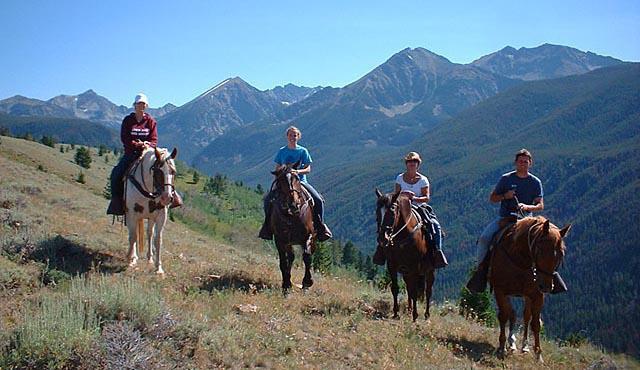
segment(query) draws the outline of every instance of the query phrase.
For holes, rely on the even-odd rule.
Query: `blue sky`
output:
[[[508,1],[467,2],[457,1],[339,1],[327,0],[313,4],[303,1],[149,1],[1,0],[0,5],[0,38],[2,42],[0,58],[0,100],[17,94],[45,100],[60,94],[76,94],[92,89],[116,103],[128,105],[139,90],[147,93],[154,108],[169,102],[180,106],[227,77],[238,76],[261,90],[288,83],[309,86],[343,86],[354,81],[406,47],[424,47],[457,63],[467,63],[509,45],[515,47],[533,47],[545,43],[561,44],[629,61],[640,61],[640,1],[540,1],[530,2]]]

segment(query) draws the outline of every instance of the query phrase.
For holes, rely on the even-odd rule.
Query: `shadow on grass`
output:
[[[127,265],[125,261],[109,253],[91,250],[85,246],[58,235],[43,241],[37,245],[27,258],[36,261],[47,264],[49,270],[55,270],[60,271],[72,276],[79,275],[92,271],[108,274],[118,273],[126,270]]]
[[[211,292],[215,291],[238,290],[254,294],[264,290],[273,288],[275,287],[268,282],[261,279],[255,279],[246,275],[245,273],[240,271],[219,276],[217,275],[208,275],[203,277],[201,285],[199,287],[200,290]]]
[[[475,342],[459,338],[455,338],[450,336],[445,338],[439,338],[438,341],[452,349],[453,354],[458,357],[465,357],[475,362],[480,362],[486,365],[495,365],[492,361],[494,358],[495,347],[487,342]]]

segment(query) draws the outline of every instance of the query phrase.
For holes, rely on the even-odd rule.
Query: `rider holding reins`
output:
[[[426,204],[431,200],[430,191],[430,186],[428,178],[424,175],[418,172],[421,161],[420,155],[416,152],[409,152],[404,158],[406,168],[405,172],[398,175],[395,184],[395,194],[402,193],[407,194],[410,198],[413,205],[418,207],[421,213],[429,212],[422,207],[430,207]],[[434,217],[431,221],[431,225],[435,230],[435,236],[433,260],[433,264],[435,268],[441,268],[448,265],[447,260],[442,250],[442,235],[441,228],[437,220]],[[379,265],[384,265],[386,261],[384,252],[379,244],[372,259],[373,263]],[[425,218],[424,213],[419,216]]]
[[[499,216],[487,225],[477,241],[477,259],[478,265],[475,274],[467,284],[467,288],[472,292],[477,293],[484,291],[486,285],[489,262],[487,255],[495,234],[503,227],[521,217],[532,216],[534,212],[544,211],[543,190],[541,179],[528,172],[533,163],[532,155],[528,150],[523,148],[516,153],[514,162],[515,170],[502,175],[499,181],[490,195],[490,203],[500,203]]]
[[[124,152],[118,163],[113,169],[111,175],[111,188],[112,198],[107,210],[107,214],[120,215],[124,215],[124,204],[123,200],[124,190],[123,176],[129,167],[135,160],[139,158],[146,148],[151,147],[155,148],[157,145],[157,124],[155,119],[149,114],[144,111],[148,108],[148,100],[146,94],[140,93],[135,96],[133,105],[134,111],[123,119],[120,135],[124,148]],[[182,205],[182,201],[175,189],[172,200],[171,208]]]
[[[309,151],[304,147],[298,144],[301,137],[301,132],[296,126],[291,126],[286,129],[287,145],[280,148],[275,157],[276,169],[281,166],[299,162],[299,168],[291,171],[298,175],[301,184],[309,193],[314,200],[313,215],[314,228],[319,241],[325,241],[332,237],[332,233],[328,227],[324,222],[324,200],[320,194],[308,183],[306,175],[311,172],[311,166],[312,160]],[[264,198],[264,203],[265,219],[258,236],[263,239],[270,240],[273,238],[272,231],[269,226],[268,221],[274,196],[273,188]]]

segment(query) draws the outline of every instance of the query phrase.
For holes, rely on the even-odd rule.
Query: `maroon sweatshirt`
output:
[[[135,115],[135,113],[132,113],[125,117],[121,126],[121,139],[124,145],[125,154],[141,153],[144,147],[143,141],[147,141],[153,147],[157,146],[157,126],[155,119],[145,112],[141,122],[137,122]],[[135,142],[138,140],[142,141],[139,143]]]

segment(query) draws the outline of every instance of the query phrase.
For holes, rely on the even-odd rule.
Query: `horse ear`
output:
[[[563,239],[572,227],[572,224],[569,224],[565,226],[560,230],[560,234]]]
[[[377,188],[375,188],[375,192],[377,196],[377,198],[379,198],[383,197],[383,195],[381,191]]]
[[[544,233],[548,233],[550,229],[550,222],[551,221],[547,220],[544,222],[543,229]]]
[[[177,155],[177,152],[178,154],[177,148],[174,148],[172,152],[171,153],[170,157],[171,159],[175,159]]]
[[[155,149],[154,147],[155,155],[156,159],[158,160],[162,159],[162,155],[159,149],[156,147]]]

